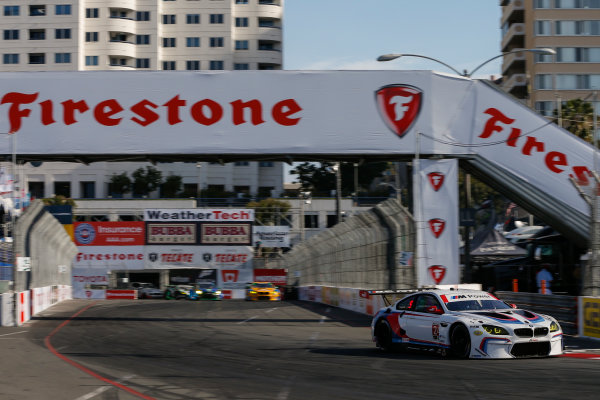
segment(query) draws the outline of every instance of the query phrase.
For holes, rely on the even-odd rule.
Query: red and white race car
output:
[[[552,317],[517,308],[504,302],[487,292],[475,290],[430,290],[412,291],[401,299],[379,310],[374,316],[371,326],[373,340],[377,346],[387,351],[397,347],[415,347],[439,350],[443,355],[447,354],[460,358],[504,358],[557,356],[563,353],[563,332],[558,322]],[[368,291],[369,295],[391,295],[406,294],[407,291],[380,290],[382,291]]]

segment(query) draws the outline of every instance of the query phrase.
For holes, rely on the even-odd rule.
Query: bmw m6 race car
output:
[[[451,355],[458,358],[481,358],[488,359],[556,356],[563,353],[563,332],[558,322],[552,317],[517,308],[504,302],[487,292],[474,290],[433,290],[414,291],[400,300],[381,309],[375,315],[371,323],[372,338],[378,347],[387,351],[397,348],[421,348],[438,350],[442,355]],[[380,295],[405,294],[409,291],[380,290],[367,292],[371,295]]]
[[[280,291],[273,283],[269,282],[253,282],[247,286],[246,293],[246,300],[254,301],[261,300],[274,301],[278,301],[282,299],[282,296]]]
[[[189,292],[187,298],[190,300],[202,300],[206,299],[211,300],[222,300],[224,296],[223,295],[221,290],[217,288],[214,284],[210,283],[196,283]]]

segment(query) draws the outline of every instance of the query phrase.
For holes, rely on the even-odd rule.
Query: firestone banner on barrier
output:
[[[417,227],[417,264],[417,283],[419,287],[426,285],[455,284],[460,283],[460,277],[458,253],[459,244],[458,233],[458,160],[419,160],[418,181],[418,188],[422,201],[420,202],[415,198],[415,204],[421,204],[415,208],[415,215]]]

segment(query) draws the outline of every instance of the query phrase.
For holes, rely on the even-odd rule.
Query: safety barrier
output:
[[[0,305],[0,320],[1,326],[15,326],[14,303],[14,295],[11,293],[4,293],[0,295],[1,304]]]
[[[31,297],[30,299],[31,294],[29,290],[25,291],[16,293],[16,320],[17,326],[21,326],[26,322],[30,320],[31,316]]]
[[[415,244],[414,223],[411,215],[396,199],[390,199],[369,210],[349,218],[345,221],[298,244],[289,252],[283,256],[283,264],[288,270],[288,284],[294,286],[306,286],[313,285],[335,287],[360,288],[367,286],[373,288],[409,288],[415,286],[415,276],[413,264]]]
[[[578,309],[579,311],[579,335],[596,339],[600,339],[600,297],[579,297]]]

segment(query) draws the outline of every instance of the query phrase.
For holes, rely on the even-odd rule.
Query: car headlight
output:
[[[200,294],[198,295],[203,294],[203,291],[201,290],[196,290],[196,294]]]
[[[248,293],[252,294],[256,294],[257,292],[253,290],[252,290]]]
[[[219,291],[218,289],[215,293],[215,294],[220,295],[221,293],[220,289]]]
[[[560,327],[558,323],[554,321],[550,323],[550,332],[555,332],[560,330]]]
[[[505,329],[501,327],[490,325],[482,325],[483,329],[489,334],[494,335],[509,335],[508,331]]]

